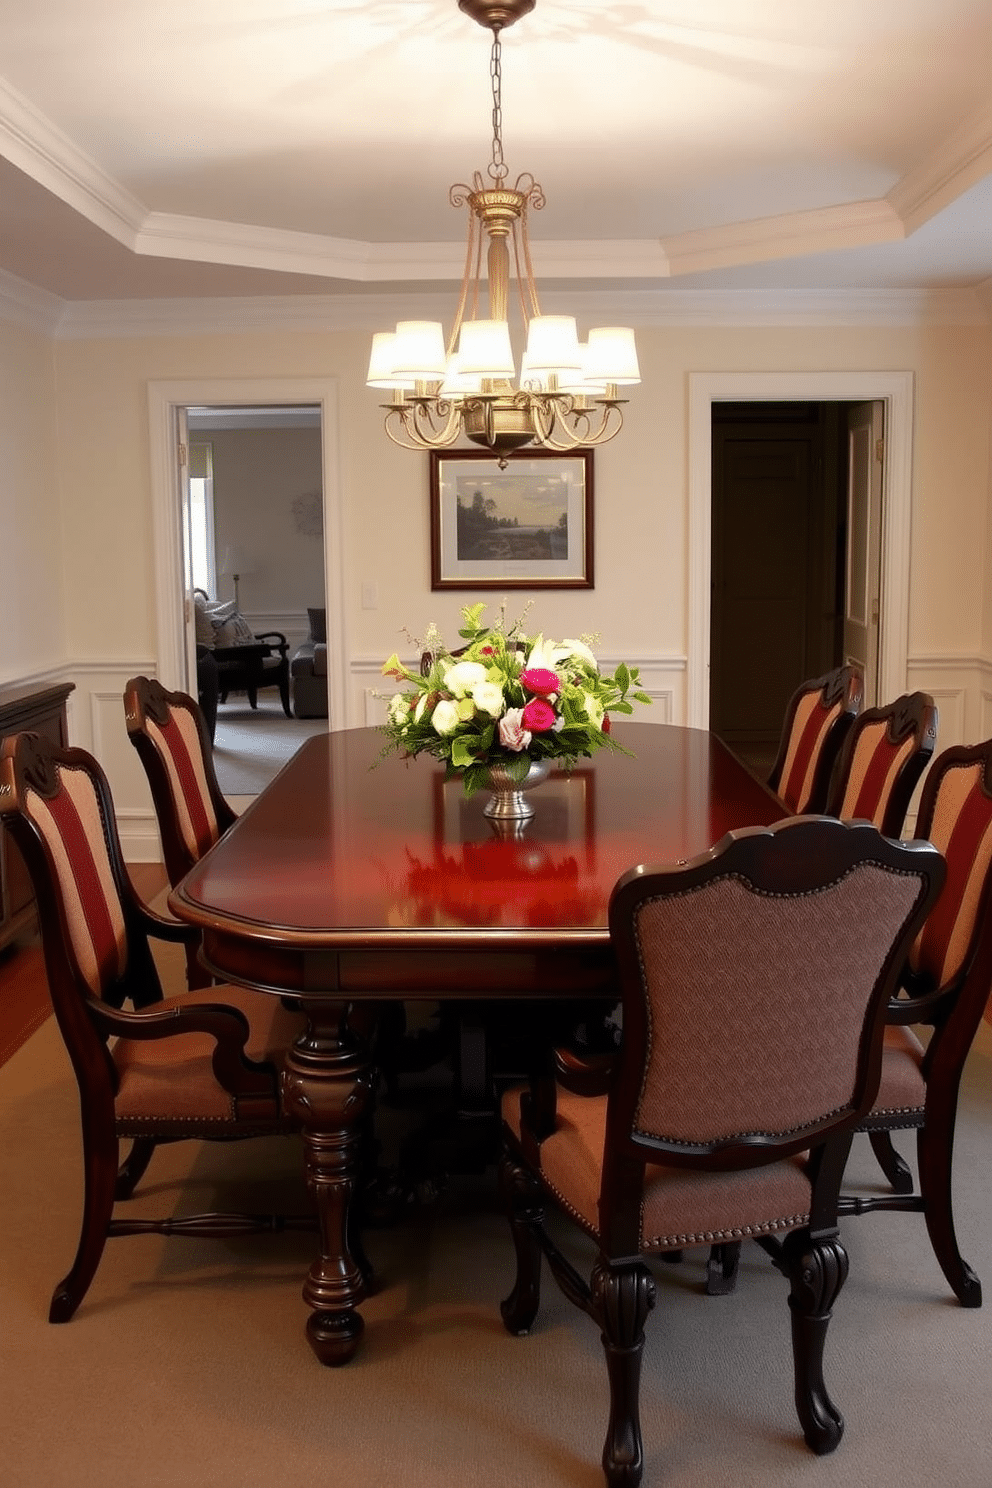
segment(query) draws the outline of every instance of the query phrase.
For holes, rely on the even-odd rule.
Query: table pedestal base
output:
[[[307,1324],[307,1339],[322,1364],[336,1366],[347,1363],[357,1351],[365,1325],[355,1306],[368,1294],[372,1270],[352,1234],[351,1202],[361,1170],[374,1084],[370,1062],[347,1028],[347,1002],[307,999],[304,1008],[308,1021],[307,1028],[287,1054],[283,1076],[283,1100],[288,1111],[300,1122],[305,1145],[306,1179],[317,1206],[321,1246],[303,1288],[303,1298],[314,1311]]]

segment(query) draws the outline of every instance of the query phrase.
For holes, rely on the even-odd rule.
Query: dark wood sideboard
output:
[[[66,699],[75,686],[71,682],[37,690],[16,686],[0,687],[0,738],[24,730],[35,731],[64,745],[68,743]],[[37,927],[33,892],[24,862],[9,833],[0,826],[0,952],[17,937],[31,932]]]

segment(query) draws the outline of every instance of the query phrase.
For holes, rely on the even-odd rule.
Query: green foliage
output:
[[[493,626],[483,625],[484,601],[462,609],[463,624],[458,633],[466,646],[458,657],[452,657],[432,628],[432,663],[426,677],[408,670],[393,654],[382,671],[404,685],[389,699],[386,752],[396,750],[407,756],[427,753],[447,764],[447,777],[460,776],[469,795],[486,784],[487,768],[496,763],[518,781],[526,776],[532,760],[555,759],[568,766],[604,747],[623,751],[604,725],[610,714],[631,715],[634,703],[649,704],[651,700],[639,687],[638,669],[621,663],[613,676],[602,675],[586,640],[545,641],[543,635],[528,637],[522,632],[523,615],[507,629],[502,610]]]

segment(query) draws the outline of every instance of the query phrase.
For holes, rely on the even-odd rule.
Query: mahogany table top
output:
[[[309,740],[170,897],[172,908],[182,919],[254,940],[313,948],[451,948],[454,943],[525,943],[528,947],[605,942],[609,894],[621,873],[639,863],[676,861],[700,853],[734,827],[770,823],[784,815],[781,803],[708,732],[669,725],[617,724],[616,737],[631,754],[603,750],[569,774],[555,773],[528,796],[536,811],[519,837],[500,837],[483,813],[486,791],[466,800],[460,781],[443,782],[443,766],[425,756],[408,760],[382,755],[385,735],[372,728],[327,733]]]

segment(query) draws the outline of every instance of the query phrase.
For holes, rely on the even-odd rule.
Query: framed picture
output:
[[[431,590],[458,589],[593,588],[593,452],[587,449],[567,454],[543,450],[518,452],[507,457],[503,469],[491,451],[462,450],[430,453],[431,556]]]

